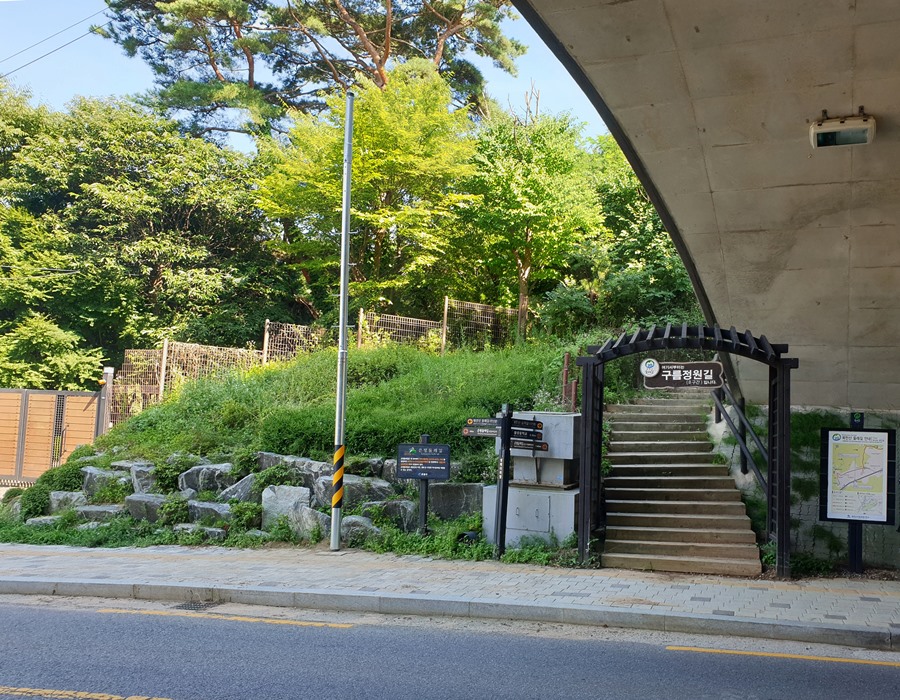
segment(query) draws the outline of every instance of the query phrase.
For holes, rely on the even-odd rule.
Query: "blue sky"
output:
[[[128,59],[115,43],[95,35],[83,36],[92,24],[102,24],[105,20],[102,11],[106,6],[104,0],[0,0],[0,75],[15,71],[7,78],[13,85],[30,90],[34,101],[62,110],[67,102],[77,95],[94,96],[125,95],[140,93],[152,85],[152,72],[138,59]],[[606,128],[590,104],[556,59],[522,18],[506,26],[506,32],[529,46],[527,54],[518,61],[519,75],[514,79],[485,62],[480,65],[488,81],[488,92],[507,107],[522,111],[525,95],[533,84],[540,93],[540,108],[543,113],[568,111],[587,124],[584,134],[590,136],[606,132]]]

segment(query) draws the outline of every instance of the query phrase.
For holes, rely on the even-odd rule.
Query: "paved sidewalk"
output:
[[[825,643],[900,651],[900,582],[853,579],[822,579],[792,582],[604,569],[586,570],[378,555],[352,549],[335,553],[320,549],[286,548],[249,550],[173,547],[102,549],[0,544],[0,593],[226,602],[364,612],[529,620],[696,633],[722,634]]]

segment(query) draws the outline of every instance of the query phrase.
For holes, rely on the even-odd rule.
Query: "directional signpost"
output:
[[[549,444],[543,441],[543,423],[535,419],[530,420],[526,419],[512,418],[512,412],[508,404],[503,404],[500,418],[468,418],[461,432],[466,437],[483,437],[500,438],[500,464],[496,515],[495,519],[496,527],[495,539],[496,543],[495,558],[500,558],[505,550],[507,512],[510,475],[510,449],[530,450],[532,453],[549,451]]]

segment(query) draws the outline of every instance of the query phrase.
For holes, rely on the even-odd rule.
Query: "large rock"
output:
[[[225,503],[219,503],[191,500],[188,503],[190,520],[195,523],[207,519],[215,521],[219,521],[230,522],[232,516],[230,506]]]
[[[136,493],[125,497],[125,506],[131,516],[137,520],[144,520],[154,523],[158,521],[159,517],[159,508],[165,499],[163,495],[153,494]]]
[[[370,519],[362,516],[348,516],[341,519],[340,536],[341,540],[351,546],[358,545],[365,541],[368,536],[380,534],[380,530],[375,526]]]
[[[87,499],[83,491],[51,491],[49,497],[50,502],[49,509],[49,514],[54,514],[67,509],[87,505]]]
[[[179,475],[178,480],[178,490],[193,489],[198,492],[205,491],[213,491],[220,492],[227,488],[235,483],[235,478],[231,475],[232,464],[228,463],[214,464],[199,465],[191,468]]]
[[[260,495],[254,491],[254,486],[256,479],[256,474],[250,474],[231,486],[225,489],[219,496],[219,500],[223,502],[227,502],[233,499],[243,502],[251,502],[260,503]]]
[[[115,504],[111,505],[89,505],[76,508],[76,512],[80,519],[97,522],[106,522],[124,513],[126,508],[120,504]]]
[[[272,527],[281,516],[288,516],[294,510],[302,506],[310,507],[311,499],[311,491],[305,487],[301,487],[278,485],[266,487],[262,494],[262,526],[264,530]]]
[[[343,482],[344,488],[343,508],[348,508],[372,500],[386,500],[395,494],[394,489],[390,483],[382,479],[345,474]],[[332,476],[322,476],[315,481],[315,499],[317,504],[325,506],[331,506],[332,484]]]
[[[61,516],[40,516],[38,517],[31,518],[25,521],[25,525],[30,526],[47,526],[56,525],[61,520]]]
[[[191,523],[183,523],[175,526],[172,530],[176,533],[199,533],[203,535],[205,539],[216,541],[224,541],[227,536],[227,532],[224,528],[206,527]]]
[[[404,532],[414,532],[418,526],[418,504],[408,500],[392,500],[390,501],[377,501],[364,503],[361,510],[361,515],[368,518],[386,517],[399,529]]]
[[[333,474],[333,464],[326,462],[321,462],[302,457],[264,452],[259,452],[257,457],[260,468],[264,469],[283,464],[296,474],[302,482],[302,485],[314,491],[316,480],[321,477]]]
[[[83,491],[86,497],[90,499],[106,486],[112,483],[127,484],[131,483],[131,477],[130,473],[125,471],[100,469],[92,466],[89,466],[80,468],[83,475]]]
[[[156,485],[156,479],[152,472],[154,467],[153,463],[141,460],[120,460],[109,465],[116,470],[129,471],[134,492],[139,494],[154,492]]]
[[[464,515],[482,512],[483,484],[465,483],[461,484],[453,483],[429,483],[429,509],[440,518],[446,520],[454,519]]]
[[[312,508],[300,505],[291,511],[288,515],[288,523],[292,532],[298,537],[305,540],[318,541],[328,537],[331,529],[331,517]]]

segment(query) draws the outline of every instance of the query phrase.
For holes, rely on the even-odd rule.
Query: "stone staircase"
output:
[[[760,575],[761,567],[755,535],[727,466],[716,463],[706,429],[706,421],[710,406],[707,392],[686,390],[666,393],[664,398],[639,399],[635,404],[608,406],[606,410],[612,429],[609,457],[613,471],[604,481],[607,522],[606,539],[602,562],[605,567],[747,576]]]

